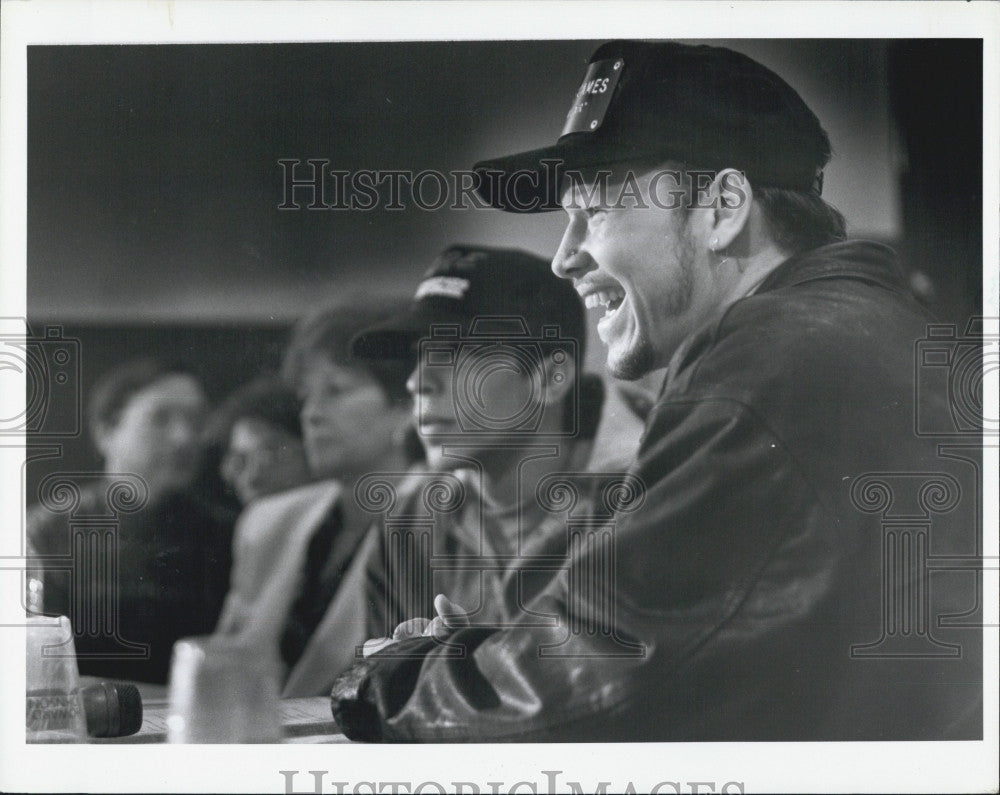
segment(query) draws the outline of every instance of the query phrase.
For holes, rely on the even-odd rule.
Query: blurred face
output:
[[[222,462],[221,475],[244,505],[257,498],[281,491],[302,484],[309,479],[304,450],[301,440],[279,427],[262,419],[252,418],[242,418],[233,425],[227,450]]]
[[[380,385],[365,372],[340,366],[324,358],[317,357],[310,364],[301,385],[303,442],[310,471],[316,477],[338,477],[377,466],[379,461],[392,447],[399,420]]]
[[[601,315],[596,329],[608,349],[607,368],[618,378],[635,379],[656,368],[666,366],[680,342],[706,320],[719,298],[708,276],[707,257],[696,245],[690,230],[690,212],[671,193],[684,189],[678,180],[659,169],[649,169],[636,175],[636,185],[644,207],[628,196],[619,202],[620,184],[607,191],[592,191],[593,185],[571,184],[561,199],[568,218],[567,228],[553,263],[553,272],[572,281],[589,309]]]
[[[183,489],[190,485],[195,473],[195,463],[200,450],[199,438],[207,406],[202,387],[193,377],[183,374],[171,374],[134,393],[123,408],[115,425],[100,430],[97,444],[104,458],[106,472],[133,473],[142,477],[149,486],[151,497],[156,497],[167,491]]]
[[[434,467],[459,465],[457,459],[444,459],[441,446],[450,442],[464,445],[461,454],[474,456],[486,467],[491,463],[484,459],[497,457],[498,451],[490,448],[505,443],[524,443],[524,437],[504,432],[504,418],[516,418],[540,399],[540,385],[521,369],[513,366],[487,366],[466,371],[472,376],[456,386],[455,367],[449,366],[429,365],[425,359],[417,364],[406,383],[413,398],[414,422],[426,451],[429,464]],[[465,416],[482,422],[459,424],[457,403],[463,404]]]

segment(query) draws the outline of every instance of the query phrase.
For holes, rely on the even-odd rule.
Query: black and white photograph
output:
[[[998,792],[998,470],[999,8],[993,3],[367,2],[2,2],[0,477],[4,521],[0,544],[0,791],[329,792]]]

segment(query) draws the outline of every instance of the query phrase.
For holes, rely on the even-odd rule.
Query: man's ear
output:
[[[735,243],[749,223],[753,199],[753,191],[750,182],[742,172],[730,168],[719,172],[709,188],[713,208],[708,244],[710,250],[720,252],[731,247]]]
[[[557,362],[552,354],[544,357],[544,392],[546,404],[554,405],[563,400],[576,383],[578,374],[575,358],[571,355],[564,355],[564,359]]]

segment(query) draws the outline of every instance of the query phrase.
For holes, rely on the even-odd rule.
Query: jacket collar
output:
[[[803,252],[786,260],[767,276],[756,292],[760,293],[822,279],[837,278],[853,278],[877,284],[892,290],[905,290],[904,274],[894,251],[887,246],[869,241],[844,241]]]
[[[845,241],[809,250],[793,256],[782,262],[759,285],[752,295],[760,295],[767,292],[815,281],[831,279],[853,279],[879,285],[895,292],[906,292],[903,271],[892,248],[872,241]],[[716,317],[683,341],[673,355],[664,375],[659,394],[663,394],[674,380],[683,363],[688,357],[695,340],[707,329],[714,328],[719,321]]]

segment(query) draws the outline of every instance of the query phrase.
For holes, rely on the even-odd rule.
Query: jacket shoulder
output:
[[[831,396],[855,389],[860,383],[901,382],[912,383],[913,348],[925,334],[929,318],[913,300],[898,291],[852,278],[827,278],[794,285],[745,298],[732,305],[721,317],[701,328],[676,352],[668,371],[668,393],[710,394],[754,405],[760,396],[777,390],[804,399],[819,388]]]

